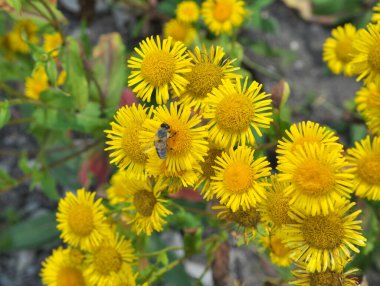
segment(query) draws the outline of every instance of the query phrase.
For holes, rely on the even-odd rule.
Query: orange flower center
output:
[[[228,190],[234,193],[242,193],[247,192],[252,185],[254,176],[254,172],[251,166],[243,162],[235,162],[230,164],[226,169],[224,173],[224,184]]]
[[[225,1],[217,1],[219,2],[215,3],[215,6],[213,10],[213,15],[216,20],[220,22],[224,22],[228,20],[231,16],[233,7],[232,6],[231,4]]]
[[[141,74],[144,79],[151,84],[156,87],[158,87],[170,83],[175,73],[176,68],[176,64],[175,59],[169,52],[165,51],[155,51],[146,55],[141,64]]]
[[[68,216],[68,224],[72,232],[79,236],[88,236],[92,232],[94,227],[93,222],[93,215],[91,207],[85,205],[81,205],[79,204],[72,208]]]
[[[58,272],[56,282],[57,282],[56,286],[82,286],[86,285],[82,272],[78,269],[74,267],[66,266],[68,267],[62,267]]]
[[[371,67],[377,72],[380,72],[380,45],[376,44],[376,45],[372,47],[373,48],[369,51],[368,58],[368,62]]]
[[[352,39],[350,38],[344,38],[346,39],[337,42],[336,49],[336,55],[339,60],[344,63],[348,63],[352,58],[351,54],[352,48]]]
[[[107,246],[108,247],[101,247],[97,250],[96,250],[94,254],[93,261],[94,267],[97,272],[101,274],[106,275],[110,274],[112,272],[117,272],[121,269],[122,263],[122,258],[120,254],[115,248]]]
[[[310,280],[310,286],[337,286],[346,285],[344,282],[344,278],[342,274],[337,273],[333,271],[328,270],[324,272],[316,272],[309,275],[311,275]]]
[[[370,184],[376,185],[380,185],[380,154],[372,153],[374,154],[369,154],[363,158],[359,161],[357,171],[359,176],[366,182]]]
[[[146,190],[142,190],[138,191],[134,194],[133,203],[136,209],[139,214],[145,217],[148,217],[152,215],[155,206],[157,202],[157,200],[153,193]]]

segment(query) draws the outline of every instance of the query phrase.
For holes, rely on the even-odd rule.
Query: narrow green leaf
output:
[[[11,116],[10,110],[9,107],[9,103],[6,99],[5,101],[0,102],[0,128],[2,128],[9,120]]]
[[[22,1],[20,0],[6,0],[6,2],[18,12],[20,12],[22,7]]]
[[[5,170],[1,169],[0,170],[0,193],[1,191],[2,190],[6,190],[13,187],[17,185],[17,181],[8,174]]]

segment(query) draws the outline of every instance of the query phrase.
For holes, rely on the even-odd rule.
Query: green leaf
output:
[[[164,266],[168,265],[169,261],[169,259],[167,253],[161,252],[157,257],[157,262],[161,263]]]
[[[88,132],[96,131],[98,129],[103,129],[104,124],[108,124],[100,117],[101,112],[100,111],[100,105],[97,103],[93,102],[89,102],[84,110],[76,115],[77,125],[81,127],[82,127],[83,131]]]
[[[56,221],[55,214],[51,212],[48,212],[43,214],[24,220],[14,225],[1,229],[0,236],[0,251],[11,251],[23,249],[30,249],[40,247],[53,242],[59,240],[59,233],[56,227]]]
[[[56,86],[58,74],[55,60],[54,59],[50,57],[46,63],[45,65],[45,69],[48,76],[48,78],[50,82],[53,86]]]
[[[24,150],[23,150],[18,162],[18,166],[24,174],[26,174],[31,173],[31,172],[33,169],[33,167],[29,166],[29,164],[26,151]]]
[[[6,0],[6,2],[18,12],[20,12],[22,7],[22,1],[20,0]]]
[[[80,49],[78,44],[73,38],[69,37],[67,39],[67,45],[65,51],[65,58],[64,63],[67,74],[66,84],[68,91],[73,97],[75,101],[77,108],[81,110],[85,108],[88,102],[89,96],[89,89],[87,79],[80,53]]]
[[[10,176],[7,172],[2,169],[0,169],[0,193],[2,190],[6,190],[13,187],[17,185],[17,180],[16,180]]]
[[[367,130],[365,126],[361,124],[351,124],[350,127],[350,131],[351,145],[353,146],[355,142],[359,141],[363,139],[368,135]]]
[[[10,110],[9,107],[9,103],[6,99],[5,101],[0,102],[0,128],[2,128],[9,120],[11,116]]]
[[[41,185],[42,191],[49,199],[54,201],[58,201],[60,197],[58,192],[57,189],[55,180],[49,173],[45,172],[42,177],[41,180]]]

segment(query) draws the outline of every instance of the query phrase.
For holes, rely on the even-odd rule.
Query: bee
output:
[[[170,136],[170,126],[166,123],[162,123],[156,133],[156,139],[154,143],[158,157],[161,159],[165,159],[167,154],[167,140]]]

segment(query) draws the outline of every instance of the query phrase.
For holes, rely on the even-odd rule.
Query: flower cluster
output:
[[[204,22],[209,30],[216,35],[225,34],[231,34],[233,30],[241,26],[247,13],[245,7],[245,2],[241,0],[205,0],[199,9],[197,2],[189,0],[191,1],[183,1],[178,4],[176,10],[176,18],[168,21],[164,27],[164,33],[165,37],[173,37],[174,40],[177,40],[189,45],[194,41],[197,35],[196,29],[194,27],[198,20],[200,13]]]
[[[133,273],[132,266],[134,262],[134,250],[130,241],[126,239],[116,231],[114,226],[110,220],[107,220],[106,211],[101,199],[95,200],[95,193],[88,192],[83,189],[79,189],[75,195],[72,193],[67,193],[65,198],[61,199],[58,206],[57,219],[58,223],[57,227],[61,232],[61,239],[69,245],[65,248],[59,247],[42,263],[41,277],[44,284],[49,286],[53,285],[80,286],[92,285],[97,286],[120,285],[136,285],[136,281],[137,274]]]

